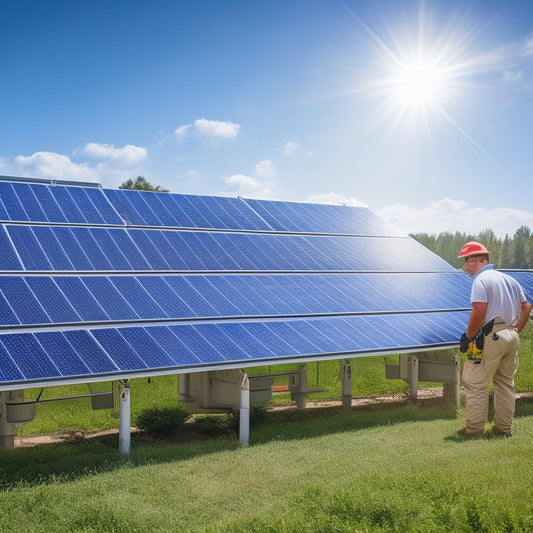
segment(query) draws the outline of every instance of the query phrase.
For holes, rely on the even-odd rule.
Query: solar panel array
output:
[[[7,180],[0,183],[0,390],[215,369],[389,353],[453,346],[466,327],[469,311],[470,278],[376,216],[367,208],[186,195]]]

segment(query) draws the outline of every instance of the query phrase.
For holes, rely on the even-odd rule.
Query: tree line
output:
[[[521,225],[511,238],[507,233],[503,239],[497,237],[491,229],[485,229],[476,236],[458,232],[454,233],[444,232],[437,235],[424,233],[410,234],[410,236],[457,268],[461,268],[465,262],[457,257],[463,245],[470,241],[477,241],[484,245],[490,252],[490,262],[494,264],[496,268],[507,269],[533,269],[533,233],[529,227]]]

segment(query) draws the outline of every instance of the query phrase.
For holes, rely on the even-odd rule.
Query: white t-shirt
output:
[[[497,317],[502,317],[506,324],[513,325],[517,323],[520,313],[521,303],[526,300],[524,292],[522,288],[518,282],[510,276],[495,270],[493,263],[483,267],[474,277],[471,293],[471,303],[478,302],[484,302],[488,303],[485,323]]]

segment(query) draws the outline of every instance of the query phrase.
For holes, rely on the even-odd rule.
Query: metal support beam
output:
[[[131,408],[130,389],[129,380],[120,380],[120,398],[119,402],[120,407],[119,422],[119,451],[126,454],[130,452],[131,434]]]
[[[343,408],[347,409],[351,409],[352,400],[351,377],[351,361],[347,359],[342,362],[342,404]]]
[[[244,373],[241,385],[240,415],[239,418],[239,430],[240,442],[242,446],[246,446],[249,444],[250,422],[250,386],[249,379],[246,373]]]

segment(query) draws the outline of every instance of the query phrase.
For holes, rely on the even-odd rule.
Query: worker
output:
[[[477,439],[483,436],[488,417],[488,385],[492,378],[494,393],[494,419],[493,434],[501,436],[511,436],[515,405],[514,375],[518,367],[519,334],[528,321],[532,306],[526,299],[523,289],[514,278],[494,269],[494,265],[489,263],[489,251],[479,242],[467,242],[458,255],[466,261],[463,270],[474,277],[471,292],[471,311],[467,329],[460,339],[460,350],[467,353],[463,371],[463,383],[466,400],[466,425],[458,434]]]

